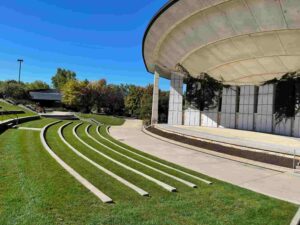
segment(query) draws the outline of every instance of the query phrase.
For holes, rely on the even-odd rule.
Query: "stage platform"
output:
[[[195,126],[178,126],[163,124],[156,124],[155,127],[164,131],[179,134],[184,136],[216,142],[226,144],[238,146],[255,149],[273,152],[291,155],[294,155],[295,150],[296,155],[300,157],[300,138],[297,138],[257,132],[240,130],[223,128],[214,128]]]

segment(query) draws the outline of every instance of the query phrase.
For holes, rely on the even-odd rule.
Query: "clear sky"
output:
[[[152,17],[167,0],[39,0],[0,0],[0,80],[17,79],[18,71],[17,58],[24,59],[21,80],[27,82],[38,80],[42,80],[50,84],[51,78],[58,67],[69,69],[75,71],[79,79],[95,80],[105,78],[110,83],[131,83],[139,85],[145,85],[153,82],[153,76],[145,71],[142,56],[142,38],[147,25]],[[162,80],[160,85],[161,89],[168,89],[168,81]]]

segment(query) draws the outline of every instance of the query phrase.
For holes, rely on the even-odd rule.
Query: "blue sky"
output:
[[[35,80],[42,80],[50,84],[51,78],[58,67],[69,69],[75,71],[79,79],[95,80],[105,78],[110,83],[131,83],[139,85],[145,85],[153,82],[153,76],[145,71],[141,52],[143,35],[147,25],[154,14],[167,0],[95,0],[91,1],[75,0],[1,0],[0,5],[0,80],[17,79],[18,69],[17,58],[24,58],[21,81],[29,82]],[[161,80],[160,88],[168,90],[168,80]]]

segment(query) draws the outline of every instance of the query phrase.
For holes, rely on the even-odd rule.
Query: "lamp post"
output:
[[[20,84],[21,70],[21,64],[22,64],[24,60],[23,59],[19,59],[17,60],[19,63],[19,76],[18,81]]]

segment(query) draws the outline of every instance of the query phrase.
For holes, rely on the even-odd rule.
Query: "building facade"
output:
[[[184,125],[231,128],[280,134],[300,137],[299,118],[298,114],[293,118],[286,119],[277,124],[274,118],[274,100],[276,84],[261,85],[266,81],[281,77],[286,73],[300,70],[300,7],[299,0],[171,0],[166,3],[150,22],[145,33],[143,43],[143,57],[147,71],[154,74],[154,96],[153,100],[152,123],[156,123],[158,118],[158,99],[159,77],[170,79],[170,91],[168,123],[172,125]],[[199,110],[190,108],[183,110],[183,85],[184,75],[175,69],[178,64],[184,66],[193,77],[205,72],[215,79],[232,86],[223,90],[221,107],[200,112]]]

